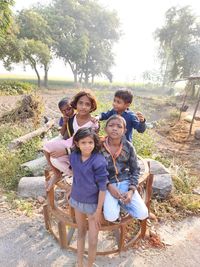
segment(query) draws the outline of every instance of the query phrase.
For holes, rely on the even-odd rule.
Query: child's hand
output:
[[[54,151],[50,153],[50,157],[56,158],[66,155],[66,151],[64,147],[63,149],[61,149]]]
[[[113,197],[117,199],[122,199],[123,197],[123,196],[119,190],[114,186],[111,184],[108,185],[108,190]]]
[[[91,122],[93,122],[94,124],[97,123],[99,121],[99,117],[97,116],[95,117],[91,116],[91,120],[90,118]]]
[[[144,122],[145,120],[145,119],[142,113],[140,112],[136,112],[136,115],[137,117],[140,122]]]
[[[69,116],[65,115],[63,118],[63,122],[66,123],[68,122],[69,118]]]
[[[126,204],[130,203],[133,195],[133,191],[129,191],[125,193],[124,192],[122,201],[125,205]]]
[[[97,209],[95,213],[94,212],[93,216],[95,223],[96,229],[99,230],[101,226],[101,225],[102,210],[101,209]]]

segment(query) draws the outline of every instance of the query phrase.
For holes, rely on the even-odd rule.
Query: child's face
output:
[[[94,149],[95,145],[94,141],[92,137],[88,136],[89,137],[86,137],[78,141],[76,144],[79,148],[81,152],[82,156],[90,156],[92,152]]]
[[[64,117],[72,117],[74,112],[73,108],[68,104],[63,105],[60,109],[60,110]]]
[[[81,96],[77,102],[77,112],[81,115],[86,115],[90,113],[92,107],[90,99],[86,96],[82,96],[82,98]]]
[[[122,121],[118,119],[113,119],[108,122],[106,127],[105,130],[108,136],[109,137],[113,139],[121,139],[124,134],[125,134],[125,130],[124,125]]]
[[[113,107],[115,111],[120,113],[121,112],[125,111],[130,105],[130,103],[125,103],[123,99],[122,101],[122,99],[118,97],[114,97],[113,103]]]

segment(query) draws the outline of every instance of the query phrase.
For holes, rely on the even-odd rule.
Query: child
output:
[[[148,210],[145,204],[139,194],[137,190],[139,171],[136,154],[133,145],[123,137],[125,133],[126,127],[126,123],[123,117],[117,115],[113,115],[107,120],[105,129],[107,136],[104,141],[103,144],[102,152],[107,161],[108,165],[107,169],[109,173],[108,177],[109,183],[108,182],[104,206],[104,216],[106,220],[113,222],[120,220],[120,206],[131,215],[131,216],[141,220],[143,220],[148,217]]]
[[[61,136],[60,135],[45,143],[44,148],[44,154],[46,158],[48,163],[52,170],[55,176],[60,176],[60,171],[52,165],[50,154],[50,152],[55,150],[57,148],[57,144],[60,140],[69,138],[70,137],[73,135],[73,126],[72,128],[73,121],[74,115],[73,117],[74,111],[74,110],[72,107],[68,98],[64,98],[59,101],[58,106],[63,116],[60,118],[59,122],[59,126],[61,126],[61,128],[60,132]],[[49,182],[50,184],[52,183],[50,182]]]
[[[44,151],[45,155],[49,155],[50,160],[50,165],[55,175],[47,182],[46,190],[49,191],[55,183],[61,179],[61,172],[65,175],[71,176],[71,171],[69,168],[69,159],[66,154],[66,150],[72,146],[73,140],[73,136],[65,140],[56,140],[48,143],[44,145]],[[72,126],[74,134],[79,128],[86,127],[91,127],[98,131],[99,126],[97,122],[92,122],[94,121],[90,113],[95,110],[96,110],[97,106],[96,100],[90,91],[81,91],[75,95],[71,103],[71,107],[78,112],[73,116],[71,120],[73,119]]]
[[[133,96],[131,92],[127,90],[117,90],[114,96],[113,105],[113,109],[107,112],[99,114],[101,115],[96,117],[98,118],[96,119],[102,120],[106,120],[115,114],[121,115],[125,120],[126,122],[126,131],[125,135],[128,141],[132,142],[132,139],[133,129],[136,129],[138,132],[143,133],[146,129],[145,119],[142,113],[138,112],[137,111],[135,115],[133,112],[129,110],[129,107],[132,102]]]
[[[106,190],[107,178],[108,173],[106,169],[107,165],[106,161],[102,154],[99,153],[100,147],[99,138],[93,129],[84,127],[78,130],[74,136],[75,150],[70,156],[70,162],[73,172],[73,183],[69,203],[75,210],[75,216],[78,227],[77,249],[78,267],[83,267],[83,258],[85,243],[85,239],[87,228],[86,214],[88,217],[88,224],[89,228],[88,235],[88,241],[89,245],[88,254],[88,267],[92,267],[95,259],[97,247],[98,233],[100,225],[100,221],[105,194]]]
[[[60,118],[59,123],[60,128],[61,126],[60,132],[63,138],[63,139],[67,139],[73,135],[73,129],[72,125],[73,121],[74,110],[72,107],[68,98],[64,98],[59,101],[58,106],[63,116]]]

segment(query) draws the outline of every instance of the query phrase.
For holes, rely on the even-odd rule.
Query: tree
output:
[[[108,70],[113,63],[113,56],[111,52],[113,42],[117,40],[119,35],[118,30],[119,23],[116,14],[112,12],[108,12],[98,5],[97,1],[55,0],[48,11],[48,20],[50,27],[52,30],[52,38],[54,41],[54,49],[57,57],[62,58],[64,62],[69,64],[74,76],[74,82],[77,83],[78,77],[81,82],[83,78],[86,84],[91,77],[93,80],[95,75],[100,75]]]
[[[182,8],[171,7],[166,13],[165,18],[165,25],[161,28],[157,29],[155,33],[155,37],[159,42],[160,46],[159,57],[161,59],[161,63],[163,75],[163,84],[165,84],[169,81],[173,79],[180,78],[191,75],[199,71],[200,67],[199,55],[200,53],[200,25],[196,17],[193,15],[189,6],[186,6]]]
[[[14,47],[15,46],[14,35],[14,29],[11,7],[14,3],[14,1],[10,0],[0,0],[0,60],[4,60],[3,61],[4,66],[10,68],[10,65],[16,54],[14,53],[12,56],[12,51],[16,51]]]
[[[0,39],[3,39],[4,36],[7,35],[8,32],[7,32],[11,24],[12,20],[12,14],[11,7],[14,3],[14,1],[12,0],[0,0]]]
[[[23,49],[23,61],[25,65],[27,64],[31,66],[34,70],[36,73],[38,81],[38,87],[42,86],[41,85],[41,80],[38,68],[38,65],[43,66],[48,66],[48,64],[50,60],[50,55],[48,46],[41,42],[42,41],[30,40],[26,39],[26,40],[21,39],[21,41]]]
[[[107,11],[103,8],[92,1],[84,2],[84,9],[85,14],[84,19],[85,26],[88,32],[89,38],[89,47],[85,62],[82,64],[80,72],[81,72],[81,77],[83,77],[86,85],[91,77],[92,84],[94,81],[94,77],[104,75],[112,82],[112,77],[111,68],[114,63],[114,56],[112,52],[112,48],[114,43],[118,40],[120,35],[119,30],[119,21],[117,16],[115,12]]]
[[[47,87],[48,85],[48,72],[50,64],[52,57],[52,47],[53,41],[50,34],[50,29],[48,24],[41,12],[43,9],[42,7],[38,8],[39,9],[34,8],[26,10],[22,10],[17,17],[17,22],[19,26],[19,30],[18,37],[19,39],[24,40],[26,45],[23,47],[25,48],[23,61],[27,64],[30,63],[32,68],[35,70],[38,78],[38,84],[40,84],[40,76],[38,70],[39,69],[35,66],[35,62],[43,66],[44,72],[44,86]],[[34,63],[33,59],[30,60],[31,48],[33,48],[32,55],[35,55],[37,59]],[[34,39],[36,47],[32,46]],[[42,49],[39,54],[38,46]],[[26,60],[25,56],[28,56],[27,60]],[[27,44],[28,46],[28,54],[27,51]],[[28,42],[25,40],[31,40]]]

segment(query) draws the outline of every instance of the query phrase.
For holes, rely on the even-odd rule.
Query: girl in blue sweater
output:
[[[70,163],[73,173],[73,183],[69,203],[75,210],[75,217],[78,227],[78,232],[77,247],[78,251],[77,255],[78,267],[83,267],[83,258],[85,243],[85,238],[87,230],[87,226],[86,215],[88,218],[88,224],[89,228],[88,233],[88,241],[89,245],[88,254],[88,267],[92,267],[95,260],[99,228],[102,209],[105,196],[108,172],[107,171],[107,164],[105,159],[102,154],[99,153],[100,147],[99,139],[96,133],[90,128],[81,128],[76,133],[73,139],[75,146],[75,151],[72,152],[70,156]]]

